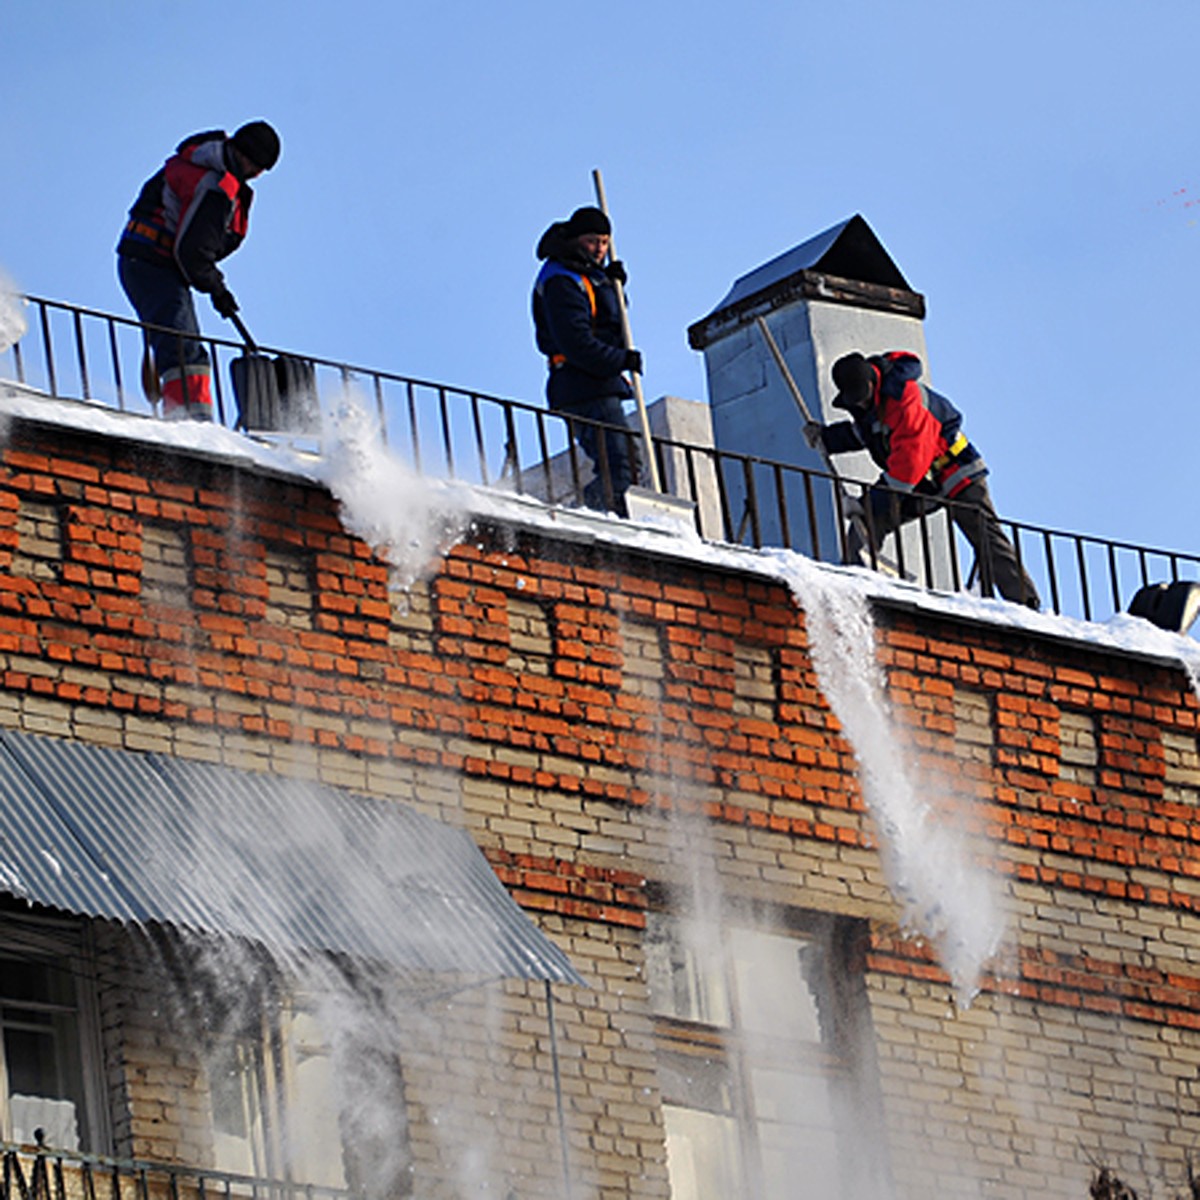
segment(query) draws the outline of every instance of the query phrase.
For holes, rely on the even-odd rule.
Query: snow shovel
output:
[[[318,423],[314,365],[301,359],[283,355],[273,358],[262,353],[237,313],[229,317],[246,344],[247,352],[231,361],[230,374],[239,415],[237,426],[245,431],[278,432],[310,432]]]
[[[1149,584],[1143,587],[1134,595],[1128,607],[1128,613],[1145,619],[1162,629],[1185,635],[1200,613],[1200,587],[1193,581],[1177,581],[1170,583]]]
[[[848,525],[846,530],[843,560],[847,565],[871,565],[871,540],[864,516],[858,509],[858,503],[849,493],[829,454],[822,444],[821,453],[827,469],[847,502],[845,508]],[[764,318],[760,314],[755,321],[772,356],[799,409],[806,424],[817,423],[808,407]],[[889,564],[879,563],[887,573],[895,573]]]
[[[246,344],[246,352],[230,362],[230,375],[238,412],[236,426],[244,431],[271,431],[279,429],[280,413],[280,400],[274,360],[262,354],[240,317],[234,312],[229,318]]]
[[[695,502],[665,493],[663,488],[651,434],[640,374],[630,371],[630,378],[638,413],[640,430],[644,444],[648,472],[653,490],[631,485],[626,492],[626,503],[631,517],[651,517],[685,524],[690,528],[695,529]],[[619,280],[613,280],[622,324],[624,347],[631,350],[634,346],[623,286]],[[594,169],[592,175],[598,206],[605,215],[609,215],[602,177],[599,169]],[[609,249],[610,262],[617,259],[615,245],[610,236]]]

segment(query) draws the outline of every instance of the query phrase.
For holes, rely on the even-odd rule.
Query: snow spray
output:
[[[946,814],[954,807],[955,791],[950,779],[932,777],[927,769],[918,770],[907,758],[886,704],[883,672],[876,658],[875,628],[865,588],[855,577],[822,569],[797,554],[781,557],[784,577],[805,612],[813,662],[822,689],[856,754],[864,798],[879,830],[885,870],[892,893],[903,909],[904,925],[924,935],[936,946],[941,963],[951,977],[959,1007],[968,1008],[978,991],[980,970],[999,950],[1006,928],[995,879],[972,861],[964,837]]]
[[[446,971],[373,964],[299,946],[295,917],[336,903],[346,926],[370,928],[393,911],[407,887],[422,886],[405,831],[399,826],[377,829],[371,849],[378,872],[358,871],[363,847],[330,805],[298,783],[288,800],[288,820],[267,825],[198,792],[176,813],[190,857],[171,866],[184,871],[228,935],[177,928],[168,938],[140,926],[143,968],[171,987],[134,989],[148,1003],[167,1003],[167,1021],[188,1033],[200,1071],[200,1088],[212,1100],[217,1168],[248,1174],[292,1174],[320,1187],[348,1187],[368,1199],[410,1194],[419,1159],[430,1176],[451,1182],[455,1195],[505,1197],[516,1183],[498,1148],[525,1116],[511,1098],[531,1095],[520,1061],[502,1035],[512,1009],[527,1010],[529,984]],[[274,1051],[289,1081],[256,1137],[243,1122],[220,1120],[250,1078],[266,1012],[275,1014]],[[292,865],[293,890],[285,900],[254,886],[230,888],[226,860],[241,861],[242,852],[268,836],[281,860]],[[444,931],[415,925],[408,933],[420,942],[417,962],[451,959],[459,952]],[[301,869],[315,852],[327,860],[328,874],[313,881]],[[424,1149],[419,1150],[407,1130],[412,1112],[423,1114]],[[537,1100],[541,1112],[552,1112],[551,1082],[543,1078]],[[329,877],[348,881],[332,898],[325,889]]]
[[[28,324],[23,309],[23,301],[15,286],[4,272],[0,269],[0,355],[9,349],[27,332]]]
[[[361,538],[389,566],[389,590],[402,594],[429,571],[440,556],[461,539],[472,523],[468,496],[450,484],[420,476],[386,450],[377,422],[363,398],[347,387],[325,429],[326,441],[319,475],[337,501],[345,529]]]

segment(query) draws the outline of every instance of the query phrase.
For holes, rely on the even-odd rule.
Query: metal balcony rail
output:
[[[50,1149],[40,1143],[36,1148],[1,1142],[0,1200],[359,1200],[357,1193],[349,1189],[229,1173],[201,1168],[142,1160],[126,1160]]]
[[[581,506],[592,471],[574,436],[585,426],[612,428],[548,411],[546,407],[398,374],[261,347],[261,353],[300,359],[312,367],[320,407],[330,412],[349,394],[374,412],[388,449],[418,473],[506,490],[561,506]],[[656,436],[652,440],[661,479],[674,495],[692,502],[695,528],[703,539],[759,548],[784,547],[824,561],[848,562],[847,511],[860,501],[866,485],[779,461]],[[35,326],[0,358],[0,374],[26,386],[50,395],[149,416],[158,411],[137,385],[148,327],[133,319],[30,296],[23,298]],[[1200,581],[1200,556],[1005,520],[1003,526],[1040,593],[1045,611],[1099,621],[1125,609],[1136,592],[1147,584]],[[920,518],[868,557],[870,565],[929,589],[989,594],[990,564],[973,563],[973,553],[951,520],[954,503],[929,499]],[[230,379],[229,364],[247,348],[233,340],[201,336],[211,359],[216,420],[232,428],[246,428]],[[613,496],[601,437],[598,471],[609,499]],[[641,438],[627,430],[616,430],[640,454]],[[272,439],[278,432],[250,429],[248,434]]]

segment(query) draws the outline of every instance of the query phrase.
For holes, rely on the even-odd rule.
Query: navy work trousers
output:
[[[565,416],[586,418],[586,421],[570,421],[571,430],[579,444],[593,464],[595,476],[583,489],[583,498],[589,508],[612,511],[623,518],[628,516],[625,494],[636,478],[638,463],[631,430],[620,397],[605,396],[569,404],[551,402],[551,410]],[[597,422],[616,428],[604,429],[588,422]]]
[[[175,335],[148,331],[147,335],[160,377],[188,374],[191,368],[208,368],[209,357],[202,343],[194,339],[200,332],[191,290],[177,270],[118,255],[118,278],[140,321],[178,331]]]

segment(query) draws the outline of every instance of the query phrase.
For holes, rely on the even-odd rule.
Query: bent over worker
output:
[[[838,391],[832,405],[849,413],[851,420],[826,426],[814,421],[805,427],[805,437],[815,449],[820,443],[829,455],[866,449],[883,473],[866,497],[876,547],[887,535],[926,511],[926,496],[953,501],[948,511],[975,551],[983,595],[990,595],[994,587],[1007,599],[1035,609],[1041,608],[1037,590],[1000,525],[985,479],[989,471],[981,455],[961,430],[962,413],[945,397],[920,383],[922,365],[916,356],[903,350],[867,357],[857,351],[838,359],[831,372]]]
[[[595,478],[584,487],[584,499],[589,507],[628,516],[625,493],[635,481],[637,470],[636,450],[629,429],[622,402],[634,394],[622,371],[641,372],[642,360],[639,351],[626,348],[614,280],[626,280],[621,262],[606,263],[612,230],[607,215],[600,208],[584,207],[575,211],[567,222],[555,222],[543,234],[537,246],[537,258],[544,261],[534,285],[532,307],[537,347],[548,358],[547,400],[550,410],[616,427],[606,431],[584,422],[574,423],[575,436],[595,467]]]
[[[280,138],[265,120],[242,125],[231,137],[219,129],[186,137],[162,168],[142,186],[117,247],[119,281],[141,321],[176,332],[149,331],[148,338],[155,362],[165,417],[213,420],[209,357],[201,341],[191,288],[208,294],[217,313],[229,319],[239,308],[217,263],[235,251],[245,239],[253,192],[248,182],[273,167],[280,156]]]

